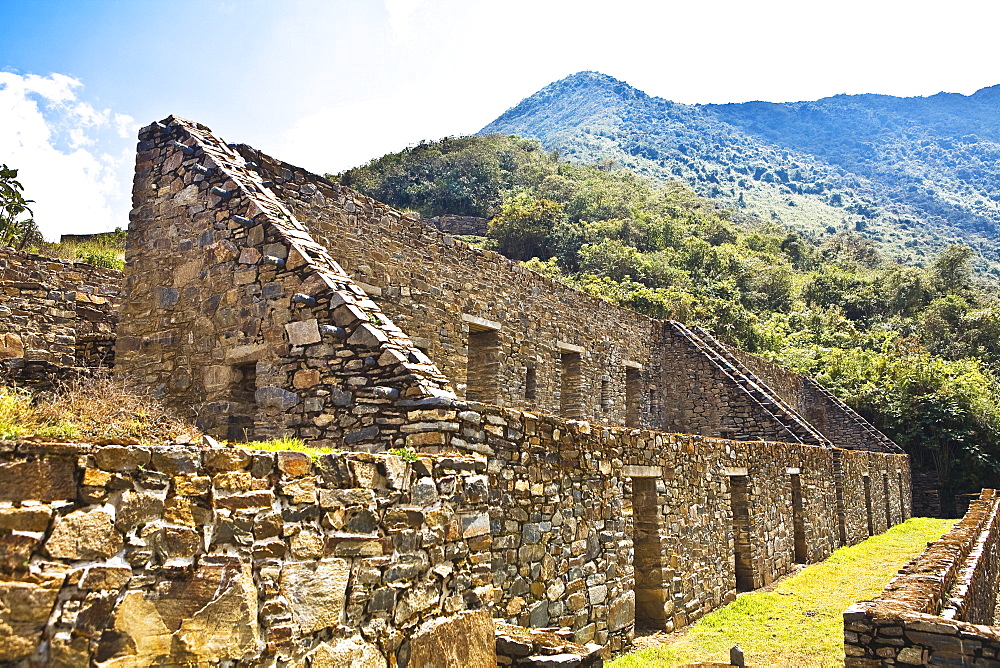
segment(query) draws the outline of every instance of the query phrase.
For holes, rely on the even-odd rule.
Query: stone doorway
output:
[[[808,562],[808,553],[805,532],[805,524],[800,473],[798,469],[790,469],[791,484],[794,555],[794,562],[803,564]]]
[[[749,591],[755,588],[755,576],[751,548],[751,525],[749,509],[749,498],[750,494],[747,474],[744,468],[742,471],[729,475],[733,525],[735,577],[737,591]]]
[[[582,419],[584,415],[584,401],[582,383],[582,353],[573,351],[565,351],[560,354],[560,415],[567,419]]]
[[[499,334],[496,330],[484,328],[475,328],[470,326],[468,341],[467,375],[466,386],[466,400],[489,404],[497,404],[497,381],[499,369]]]
[[[867,522],[868,537],[875,535],[874,527],[871,491],[871,482],[870,478],[867,474],[863,476],[863,481]]]
[[[665,574],[660,536],[661,527],[660,506],[655,477],[632,477],[633,541],[635,584],[635,621],[638,628],[664,629],[668,621],[667,606],[669,595],[668,586],[672,573]]]

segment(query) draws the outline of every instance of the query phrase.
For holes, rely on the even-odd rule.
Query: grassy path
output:
[[[827,561],[812,565],[781,582],[773,591],[748,593],[740,596],[735,602],[702,618],[685,633],[675,634],[666,644],[625,655],[610,663],[610,668],[668,667],[698,661],[728,662],[730,646],[737,644],[744,650],[748,666],[818,667],[844,666],[842,613],[851,603],[875,597],[902,567],[950,528],[955,520],[912,518],[903,524],[854,546],[838,549]]]

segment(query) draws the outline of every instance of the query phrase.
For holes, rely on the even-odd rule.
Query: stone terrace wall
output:
[[[45,362],[67,366],[85,366],[110,365],[111,360],[107,359],[117,320],[116,310],[120,304],[121,272],[65,260],[50,258],[0,247],[0,359],[22,359],[26,362]]]
[[[0,664],[15,666],[75,666],[222,665],[404,666],[442,665],[495,665],[493,621],[487,609],[492,595],[485,462],[482,458],[422,456],[412,463],[395,456],[348,453],[323,454],[315,461],[301,453],[184,446],[140,447],[0,443]]]
[[[199,426],[213,435],[231,439],[295,435],[313,444],[379,450],[402,445],[406,435],[401,430],[407,413],[423,400],[454,396],[440,372],[316,243],[241,158],[202,126],[172,118],[141,130],[127,252],[126,293],[116,350],[118,368],[178,410],[195,409]],[[414,421],[408,434],[422,430]]]
[[[997,518],[1000,501],[993,490],[984,490],[979,500],[972,503],[967,514],[948,534],[928,546],[927,551],[908,565],[874,601],[855,604],[844,613],[846,665],[850,667],[901,665],[963,665],[990,666],[1000,664],[1000,628],[994,626],[998,578],[1000,574],[1000,531]]]

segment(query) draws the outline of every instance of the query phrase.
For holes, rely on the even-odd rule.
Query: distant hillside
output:
[[[840,95],[812,102],[687,105],[649,96],[623,82],[599,73],[581,72],[549,85],[514,107],[483,129],[482,133],[504,132],[535,138],[572,161],[622,166],[661,181],[684,180],[700,194],[821,237],[854,230],[873,240],[886,256],[923,267],[949,243],[962,242],[983,256],[976,262],[980,272],[1000,276],[1000,86],[984,89],[970,96],[943,93],[925,98],[901,98],[879,95]]]

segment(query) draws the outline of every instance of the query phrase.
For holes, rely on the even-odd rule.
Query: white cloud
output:
[[[415,19],[419,18],[418,13],[425,0],[384,0],[384,5],[388,14],[390,26],[398,37],[406,39],[413,37],[416,30]]]
[[[32,205],[36,221],[47,239],[58,239],[60,234],[99,232],[127,226],[130,203],[128,198],[134,154],[132,141],[127,139],[134,134],[134,120],[126,115],[97,109],[77,96],[83,82],[61,74],[52,74],[47,77],[0,72],[0,162],[18,170],[25,196],[35,201]]]

